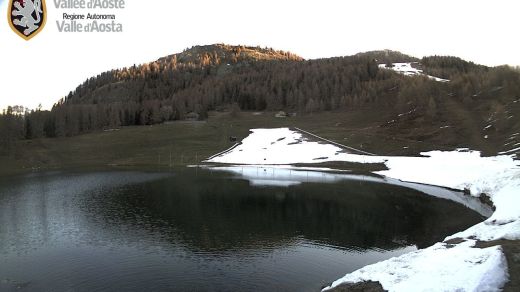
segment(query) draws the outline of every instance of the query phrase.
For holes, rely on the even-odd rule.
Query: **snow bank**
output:
[[[387,67],[387,65],[385,64],[379,64],[379,68],[384,69],[390,69],[407,76],[411,76],[420,75],[425,76],[436,81],[443,82],[449,82],[449,80],[436,77],[428,75],[423,73],[423,70],[418,69],[413,67],[412,64],[419,64],[416,62],[412,62],[410,63],[392,63],[392,67]]]
[[[484,249],[470,248],[475,243],[469,241],[458,245],[450,246],[440,243],[428,248],[413,252],[365,267],[345,276],[332,284],[332,288],[343,283],[353,283],[371,280],[380,282],[385,289],[391,291],[500,291],[500,287],[506,282],[508,277],[506,260],[500,247],[492,247]],[[326,288],[325,291],[331,288]]]
[[[275,165],[280,165],[302,163],[312,163],[334,161],[348,161],[364,163],[383,163],[383,159],[367,155],[355,155],[347,153],[341,148],[337,146],[320,142],[310,141],[304,138],[301,133],[285,128],[279,128],[275,129],[253,129],[251,134],[243,140],[241,144],[235,147],[230,151],[214,157],[205,162],[236,164]]]
[[[348,153],[343,149],[336,146],[307,140],[299,133],[286,128],[279,129],[255,129],[240,145],[228,152],[213,158],[209,162],[241,164],[281,164],[312,163],[330,161],[340,161],[364,163],[385,163],[388,169],[377,173],[388,178],[417,183],[442,186],[461,190],[465,189],[475,196],[485,193],[490,196],[497,210],[487,220],[448,238],[464,238],[465,242],[455,245],[440,243],[428,248],[365,267],[333,283],[333,287],[345,282],[355,282],[363,280],[380,281],[385,289],[392,291],[421,291],[433,289],[471,291],[497,291],[507,280],[507,269],[503,254],[499,247],[481,249],[473,247],[474,240],[520,239],[520,164],[510,156],[481,157],[480,152],[463,150],[447,152],[437,151],[422,153],[423,157],[392,157],[359,155]]]

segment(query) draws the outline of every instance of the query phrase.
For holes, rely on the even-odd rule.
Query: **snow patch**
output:
[[[385,161],[379,158],[375,159],[368,155],[356,155],[348,153],[344,149],[332,144],[307,140],[300,132],[293,131],[288,128],[279,128],[277,129],[253,129],[251,134],[243,140],[241,144],[229,151],[205,161],[215,163],[242,164],[267,165],[281,165],[301,163],[309,163],[338,161],[348,161],[364,163],[381,163]],[[285,137],[284,140],[278,141],[279,137]]]
[[[416,110],[416,108],[413,109],[405,113],[402,113],[397,116],[400,117],[414,113]]]
[[[502,155],[505,154],[510,154],[516,152],[520,150],[520,147],[519,147],[509,150],[501,152],[498,153]]]
[[[449,82],[450,80],[440,78],[428,75],[423,73],[423,70],[418,69],[413,67],[412,65],[415,64],[419,64],[416,62],[411,62],[409,63],[392,63],[392,67],[387,67],[387,64],[378,64],[379,68],[384,69],[390,69],[407,76],[425,76],[433,80],[440,82]]]

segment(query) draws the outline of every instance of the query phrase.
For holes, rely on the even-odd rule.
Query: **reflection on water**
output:
[[[226,172],[196,169],[181,169],[169,174],[150,174],[130,172],[113,172],[82,174],[46,174],[0,180],[0,290],[27,291],[39,290],[62,291],[132,290],[136,291],[185,290],[213,291],[232,290],[274,290],[313,291],[351,271],[371,263],[429,245],[482,220],[481,215],[459,204],[425,195],[401,186],[358,180],[337,180],[326,184],[313,181],[283,186],[256,185]]]
[[[494,211],[490,206],[483,204],[478,200],[473,197],[466,195],[462,192],[435,186],[415,183],[404,182],[395,179],[373,175],[367,175],[353,174],[348,171],[332,171],[326,168],[321,171],[317,168],[311,168],[287,166],[268,166],[262,165],[254,166],[236,165],[234,166],[202,166],[212,171],[224,171],[235,174],[235,176],[249,181],[251,185],[258,186],[289,186],[312,182],[315,183],[330,183],[347,180],[380,183],[388,185],[396,185],[401,186],[419,191],[428,195],[453,201],[463,205],[473,210],[486,217],[490,217]]]

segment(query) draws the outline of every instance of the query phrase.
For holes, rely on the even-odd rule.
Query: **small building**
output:
[[[280,111],[276,113],[275,116],[277,118],[286,118],[288,117],[287,113],[283,111]]]

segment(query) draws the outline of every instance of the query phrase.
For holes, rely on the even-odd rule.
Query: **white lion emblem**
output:
[[[41,5],[41,0],[33,0],[35,1],[28,0],[22,0],[13,3],[16,10],[11,11],[13,16],[23,16],[19,19],[14,19],[12,24],[22,27],[27,28],[22,32],[27,36],[39,28],[39,24],[41,21],[41,16],[43,12]],[[23,8],[20,3],[23,1],[24,5]],[[37,16],[33,18],[33,12]]]

